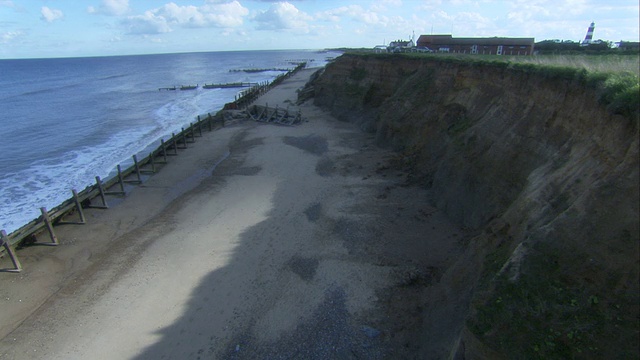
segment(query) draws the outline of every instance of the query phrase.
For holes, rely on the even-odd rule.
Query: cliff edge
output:
[[[631,358],[639,356],[639,196],[638,110],[617,114],[598,101],[598,89],[571,74],[530,72],[504,64],[478,63],[401,56],[343,55],[327,66],[313,84],[315,104],[332,112],[337,118],[359,124],[362,130],[375,133],[379,145],[395,147],[403,156],[401,165],[412,174],[411,179],[430,189],[430,201],[458,223],[477,233],[466,245],[466,252],[434,285],[425,290],[421,358]]]

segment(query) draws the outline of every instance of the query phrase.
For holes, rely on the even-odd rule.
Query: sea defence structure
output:
[[[131,165],[124,170],[118,164],[114,175],[108,179],[102,179],[98,176],[95,177],[95,184],[87,187],[79,192],[74,189],[69,189],[72,196],[61,204],[51,209],[40,207],[41,216],[33,220],[10,234],[4,230],[0,230],[0,256],[7,254],[12,261],[13,269],[3,269],[8,272],[20,272],[22,267],[15,251],[16,247],[22,245],[25,241],[36,242],[45,245],[57,246],[59,242],[54,230],[55,225],[62,224],[83,224],[87,221],[83,212],[83,208],[90,208],[109,209],[108,196],[125,196],[124,183],[142,184],[144,175],[155,173],[160,170],[162,164],[166,164],[170,156],[178,155],[180,150],[188,148],[188,144],[195,142],[197,137],[201,137],[203,129],[210,131],[225,125],[225,117],[221,111],[244,109],[247,114],[251,113],[249,106],[255,99],[300,70],[306,68],[306,63],[300,63],[294,68],[276,77],[273,81],[256,84],[238,94],[232,102],[225,104],[222,110],[214,115],[210,113],[198,116],[195,122],[191,122],[187,128],[183,127],[179,133],[173,133],[170,138],[160,140],[158,146],[147,155],[139,159],[137,155],[132,156]],[[288,110],[254,106],[252,112],[260,107],[262,113],[270,117],[263,119],[259,116],[256,120],[286,124],[292,124],[300,121],[301,117],[300,113],[290,114]],[[69,220],[73,215],[78,220]]]
[[[329,64],[312,84],[315,104],[375,135],[378,145],[395,148],[402,154],[400,162],[411,174],[411,180],[430,189],[430,202],[448,214],[449,218],[475,233],[462,256],[433,285],[426,287],[419,305],[423,323],[419,358],[628,358],[638,357],[639,273],[639,201],[638,102],[617,106],[604,93],[601,83],[589,81],[584,70],[511,65],[507,63],[467,61],[451,57],[348,54]]]

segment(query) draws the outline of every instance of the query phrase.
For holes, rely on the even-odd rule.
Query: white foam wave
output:
[[[121,164],[126,167],[134,153],[140,157],[148,155],[140,152],[155,147],[161,138],[168,139],[171,134],[189,126],[199,114],[214,113],[227,102],[232,101],[238,89],[198,89],[194,91],[184,91],[166,92],[148,91],[142,98],[147,99],[153,108],[146,110],[137,110],[138,115],[151,118],[128,124],[132,117],[122,115],[130,110],[127,104],[108,100],[111,116],[105,129],[117,129],[115,134],[107,136],[101,133],[96,136],[83,135],[89,142],[99,139],[100,143],[89,146],[81,146],[69,151],[40,159],[24,169],[0,174],[0,228],[10,233],[32,220],[40,215],[39,207],[52,208],[71,197],[71,189],[81,190],[95,183],[95,176],[100,176],[104,179],[114,172],[116,165]],[[263,82],[271,80],[280,73],[269,74],[265,73],[249,74],[231,74],[224,72],[214,81],[221,82]],[[101,95],[102,99],[114,91],[129,93],[139,92],[138,86],[132,81],[112,84]],[[114,76],[101,79],[107,82],[119,78]],[[119,117],[123,117],[120,122],[116,122]]]

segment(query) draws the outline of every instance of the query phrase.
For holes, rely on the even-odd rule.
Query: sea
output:
[[[270,81],[282,73],[279,69],[293,69],[296,62],[306,60],[309,67],[322,67],[340,53],[317,50],[283,50],[279,51],[243,51],[72,58],[0,60],[0,179],[0,228],[10,234],[40,215],[40,207],[51,209],[71,197],[71,189],[82,190],[95,183],[95,176],[106,178],[113,175],[117,165],[126,163],[135,154],[144,157],[164,139],[186,127],[200,115],[217,112],[226,103],[234,100],[242,89],[203,89],[203,84],[247,82],[257,83]],[[178,90],[181,85],[199,85],[195,90]],[[246,69],[278,69],[273,71],[245,72]],[[178,86],[176,91],[162,91],[158,89]]]

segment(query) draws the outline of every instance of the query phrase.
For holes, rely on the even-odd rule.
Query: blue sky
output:
[[[533,37],[538,41],[552,39],[582,40],[591,21],[596,23],[594,39],[639,41],[639,0],[522,0],[504,1],[482,0],[300,0],[278,1],[252,0],[0,0],[0,58],[66,57],[208,51],[277,49],[313,49],[333,47],[370,47],[399,39],[409,39],[414,31],[417,38],[421,34],[452,34],[459,37],[490,36]]]

